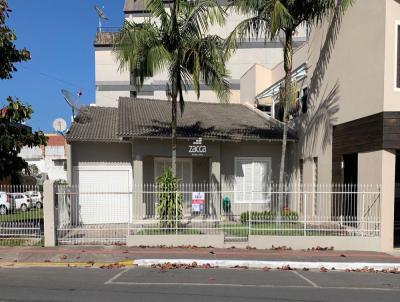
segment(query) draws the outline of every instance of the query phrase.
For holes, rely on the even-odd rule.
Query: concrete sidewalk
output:
[[[280,249],[270,250],[242,249],[233,248],[229,249],[201,248],[188,247],[176,248],[138,248],[119,246],[71,246],[69,247],[43,248],[39,247],[4,247],[0,248],[0,266],[88,266],[100,267],[115,263],[119,263],[123,266],[133,265],[135,262],[140,263],[152,263],[151,258],[159,262],[166,258],[169,262],[175,259],[182,261],[202,260],[217,263],[224,263],[220,261],[238,261],[242,264],[244,260],[255,264],[255,261],[270,262],[311,263],[357,263],[362,264],[375,263],[390,263],[400,267],[400,253],[391,254],[368,252],[337,251],[319,250],[297,251]]]

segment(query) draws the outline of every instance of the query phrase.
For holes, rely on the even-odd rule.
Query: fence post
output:
[[[306,192],[303,191],[304,196],[303,200],[304,204],[303,206],[304,212],[304,236],[307,236],[307,196]]]
[[[56,246],[56,226],[55,203],[55,198],[54,181],[45,181],[43,187],[43,193],[44,197],[43,202],[44,229],[44,243],[45,247],[52,247]]]

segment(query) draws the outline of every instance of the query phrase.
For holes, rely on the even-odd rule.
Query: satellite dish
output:
[[[53,129],[58,133],[62,133],[66,130],[67,126],[67,124],[65,120],[61,118],[58,118],[53,121]]]
[[[103,7],[101,7],[97,5],[94,6],[94,7],[99,18],[99,32],[101,32],[102,28],[102,21],[105,20],[109,20],[105,13],[103,9],[105,8]]]
[[[71,121],[73,122],[76,121],[75,117],[75,113],[79,113],[81,122],[85,122],[89,120],[90,116],[88,108],[83,106],[79,104],[78,100],[82,94],[80,91],[77,93],[77,97],[74,96],[70,91],[62,89],[61,92],[64,98],[67,103],[71,108],[72,112],[72,117]]]

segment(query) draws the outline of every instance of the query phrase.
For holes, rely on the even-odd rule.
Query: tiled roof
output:
[[[104,107],[86,107],[83,113],[78,114],[77,119],[76,117],[77,122],[72,123],[71,127],[68,132],[66,138],[68,142],[73,141],[119,141],[120,139],[117,134],[118,128],[118,108]]]
[[[45,135],[48,137],[47,146],[64,146],[65,144],[65,138],[61,135],[56,135],[48,134],[50,135]]]
[[[228,140],[282,140],[283,128],[282,124],[270,117],[261,115],[245,105],[237,104],[204,103],[196,102],[186,102],[185,109],[182,117],[178,112],[177,132],[177,136],[181,138],[192,138],[199,137],[211,139]],[[139,137],[171,137],[170,123],[171,119],[171,102],[160,100],[120,98],[119,103],[119,128],[118,133],[122,138]],[[294,131],[290,130],[288,134],[288,140],[296,140],[296,135]]]
[[[145,0],[125,0],[124,11],[126,13],[143,12],[147,11],[146,9]],[[166,4],[172,2],[172,0],[164,0],[163,2]]]

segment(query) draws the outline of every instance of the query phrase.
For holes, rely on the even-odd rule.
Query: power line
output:
[[[40,71],[29,68],[25,66],[22,65],[18,67],[20,67],[34,73],[36,73],[42,76],[53,80],[62,83],[75,87],[79,89],[83,88],[75,83],[70,82],[57,77]]]

